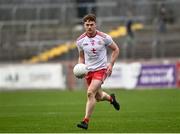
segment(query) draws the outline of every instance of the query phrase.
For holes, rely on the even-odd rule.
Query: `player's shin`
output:
[[[88,92],[87,94],[87,98],[86,109],[86,113],[85,118],[89,118],[88,119],[90,118],[92,114],[96,103],[95,94],[92,92]]]

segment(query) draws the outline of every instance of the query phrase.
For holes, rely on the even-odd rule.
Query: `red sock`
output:
[[[112,102],[113,100],[113,99],[110,95],[109,101]]]
[[[84,117],[83,122],[88,123],[89,122],[89,118],[85,118]]]

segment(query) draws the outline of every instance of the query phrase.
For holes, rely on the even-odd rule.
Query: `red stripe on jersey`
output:
[[[97,30],[97,35],[102,36],[100,37],[106,38],[106,37],[105,33],[98,31]]]
[[[78,37],[77,40],[77,41],[85,37],[86,35],[86,33],[84,33]]]

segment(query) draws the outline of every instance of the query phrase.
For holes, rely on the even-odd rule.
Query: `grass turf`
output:
[[[38,91],[0,91],[0,132],[17,132],[15,133],[26,132],[59,133],[84,133],[88,132],[105,133],[130,133],[128,132],[137,133],[148,133],[166,133],[173,132],[180,133],[180,89],[170,89],[166,90],[160,89],[157,90],[134,90],[130,91],[124,90],[105,90],[109,93],[114,92],[121,104],[121,111],[117,112],[113,108],[109,103],[105,102],[101,102],[96,104],[95,110],[90,121],[89,128],[88,130],[83,130],[76,127],[76,125],[83,118],[84,114],[85,105],[86,99],[86,92],[81,90],[75,91],[54,91],[50,90]]]

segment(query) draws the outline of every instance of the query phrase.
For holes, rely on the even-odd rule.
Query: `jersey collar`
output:
[[[86,36],[90,38],[92,38],[96,36],[97,34],[97,29],[96,32],[93,36],[91,36],[86,33]]]

